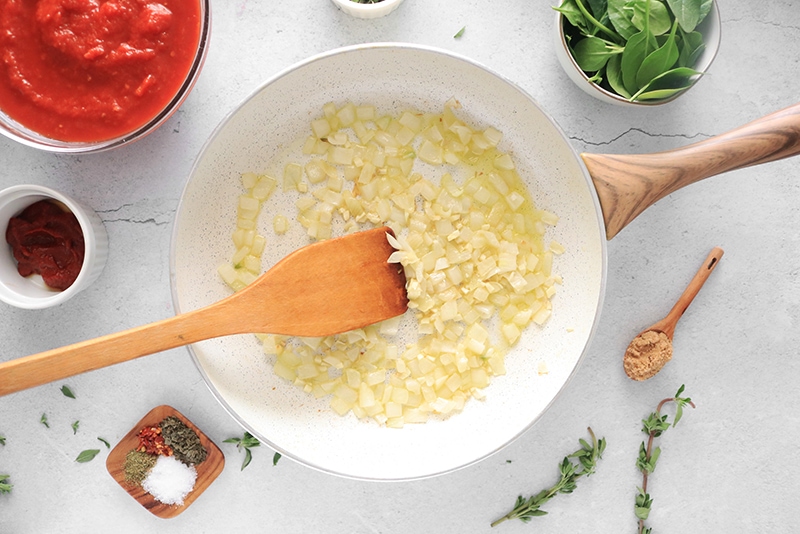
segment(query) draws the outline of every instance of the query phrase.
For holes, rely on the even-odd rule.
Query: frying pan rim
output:
[[[342,473],[299,457],[274,443],[243,420],[227,402],[212,384],[209,376],[202,366],[192,344],[186,346],[194,365],[210,392],[228,414],[246,430],[277,452],[315,470],[347,479],[380,482],[401,482],[428,479],[455,472],[487,459],[514,442],[531,429],[552,406],[572,381],[583,361],[597,331],[604,302],[607,279],[607,242],[601,205],[590,175],[582,159],[558,124],[531,95],[517,84],[494,70],[470,58],[451,51],[431,46],[398,42],[376,42],[340,47],[308,57],[278,72],[259,85],[224,116],[200,149],[184,182],[173,222],[170,244],[169,279],[173,306],[176,314],[181,313],[177,285],[176,258],[180,216],[190,183],[190,178],[196,174],[205,153],[240,109],[256,97],[270,85],[288,74],[329,57],[366,49],[396,49],[411,50],[442,55],[467,63],[503,81],[532,103],[556,131],[578,165],[591,198],[595,213],[600,251],[600,284],[597,304],[585,343],[571,371],[556,393],[538,414],[516,434],[499,446],[477,458],[458,466],[427,474],[393,478],[379,478]]]

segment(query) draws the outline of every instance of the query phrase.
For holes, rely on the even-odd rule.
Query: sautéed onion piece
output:
[[[298,195],[296,223],[277,215],[272,221],[277,240],[293,224],[299,223],[313,241],[385,224],[393,229],[397,238],[387,236],[396,250],[388,261],[401,264],[406,272],[409,310],[404,316],[335,336],[320,338],[292,338],[274,335],[258,335],[265,353],[274,359],[273,372],[316,397],[329,397],[331,409],[342,416],[352,411],[358,418],[369,418],[393,428],[460,411],[470,397],[481,399],[493,376],[505,374],[504,355],[531,322],[540,327],[547,321],[560,277],[552,272],[553,256],[565,251],[555,240],[545,244],[545,229],[557,223],[555,214],[536,208],[509,154],[497,150],[503,134],[491,127],[479,131],[457,117],[458,101],[450,100],[439,114],[406,111],[397,116],[379,115],[372,106],[325,104],[321,117],[310,121],[311,135],[302,142],[302,161],[285,162],[281,178],[246,171],[241,177],[245,192],[237,202],[237,226],[232,237],[235,250],[230,262],[218,267],[222,279],[236,292],[261,274],[261,257],[267,240],[256,231],[260,205],[278,189]]]

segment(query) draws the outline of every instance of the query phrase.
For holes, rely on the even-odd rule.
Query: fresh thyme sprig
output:
[[[638,469],[642,472],[643,478],[641,487],[637,488],[638,492],[635,501],[635,514],[638,520],[638,534],[652,534],[652,528],[644,526],[651,510],[653,500],[647,491],[647,487],[649,475],[653,473],[661,453],[660,447],[653,448],[655,438],[660,437],[670,426],[675,427],[682,417],[684,407],[688,405],[695,409],[695,405],[689,397],[681,397],[684,391],[684,385],[681,385],[674,397],[663,399],[658,405],[656,411],[650,414],[646,419],[642,420],[643,425],[642,429],[644,433],[648,435],[647,446],[643,440],[640,446],[639,454],[636,464]],[[662,407],[671,402],[675,404],[676,408],[673,422],[669,424],[667,415],[661,415]]]
[[[588,428],[592,443],[580,438],[581,448],[564,458],[559,466],[560,478],[557,484],[536,494],[531,496],[527,499],[519,495],[513,509],[509,513],[493,522],[490,526],[494,527],[507,520],[518,519],[526,523],[534,517],[546,515],[547,511],[541,510],[541,506],[559,493],[566,494],[572,493],[577,488],[577,480],[582,477],[591,475],[595,472],[597,461],[601,458],[607,442],[602,438],[598,440],[591,428]]]
[[[232,443],[236,444],[238,449],[243,449],[245,452],[245,457],[241,469],[242,470],[248,466],[252,459],[252,455],[251,448],[260,446],[260,441],[248,432],[245,431],[242,438],[235,437],[224,440],[223,443]]]

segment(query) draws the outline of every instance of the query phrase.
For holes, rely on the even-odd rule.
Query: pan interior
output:
[[[582,163],[557,126],[531,98],[510,82],[469,60],[445,52],[416,46],[391,44],[350,47],[315,57],[276,76],[256,91],[219,126],[198,157],[180,202],[173,235],[170,278],[176,312],[181,313],[210,304],[230,294],[215,270],[231,257],[236,200],[241,193],[240,174],[247,171],[262,172],[294,141],[308,135],[310,119],[318,117],[325,102],[371,104],[383,113],[398,113],[407,109],[438,112],[451,97],[461,102],[460,115],[477,127],[493,126],[505,133],[500,148],[512,155],[538,206],[556,213],[561,219],[548,235],[563,244],[567,251],[556,259],[554,269],[565,279],[553,301],[553,315],[545,327],[529,326],[515,349],[506,358],[507,375],[494,378],[483,401],[471,400],[462,412],[448,418],[392,430],[348,415],[340,418],[328,406],[329,399],[316,399],[276,376],[254,336],[231,336],[195,344],[188,348],[208,387],[230,414],[265,444],[310,467],[346,477],[386,480],[413,479],[441,474],[468,465],[496,452],[531,426],[568,382],[593,334],[602,299],[605,276],[605,238],[597,200]],[[264,268],[309,241],[300,231],[282,243],[268,240]],[[262,209],[259,224],[267,229],[276,213],[294,214],[274,199]]]

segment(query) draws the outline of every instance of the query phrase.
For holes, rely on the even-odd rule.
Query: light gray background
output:
[[[800,528],[796,511],[800,466],[797,462],[800,410],[797,391],[800,299],[800,159],[790,159],[713,178],[668,196],[610,242],[607,298],[596,337],[574,380],[537,424],[511,446],[476,465],[435,479],[400,483],[365,483],[322,474],[284,458],[273,468],[271,449],[255,449],[252,465],[240,472],[242,454],[221,441],[242,431],[213,398],[183,348],[69,379],[78,399],[64,398],[57,383],[0,398],[0,434],[8,439],[0,449],[0,473],[12,475],[13,493],[0,496],[0,533],[170,532],[322,532],[329,533],[636,532],[632,502],[641,479],[634,464],[641,439],[640,420],[683,383],[698,406],[660,440],[664,451],[650,488],[655,501],[650,521],[656,532],[791,532]],[[654,152],[705,139],[795,103],[800,75],[800,4],[793,1],[719,0],[723,43],[708,76],[676,102],[658,108],[630,110],[599,103],[572,85],[553,56],[551,4],[542,0],[408,0],[387,18],[363,22],[341,13],[328,0],[213,0],[211,46],[203,73],[185,104],[160,130],[140,142],[102,155],[54,156],[0,138],[0,188],[30,182],[54,187],[97,209],[108,230],[112,247],[105,271],[94,285],[68,303],[50,310],[24,311],[0,305],[0,359],[7,360],[172,316],[167,263],[172,221],[183,184],[204,141],[225,115],[265,80],[298,61],[339,46],[376,41],[404,41],[444,48],[471,57],[521,85],[556,119],[578,151],[605,153]],[[142,415],[160,403],[174,406],[205,431],[226,453],[225,471],[184,514],[168,521],[153,517],[118,487],[105,470],[106,451],[96,435],[116,443]],[[650,382],[634,383],[623,374],[620,359],[632,335],[665,315],[713,245],[725,248],[723,260],[677,328],[674,360]],[[556,497],[530,526],[515,520],[490,530],[489,523],[509,510],[518,494],[530,495],[557,481],[557,463],[575,448],[589,425],[610,443],[596,475],[581,481],[575,494]],[[79,451],[100,446],[101,454],[90,464],[73,462]],[[82,422],[76,436],[69,425],[78,418]],[[47,412],[50,430],[38,421]],[[452,36],[465,25],[461,39]]]

